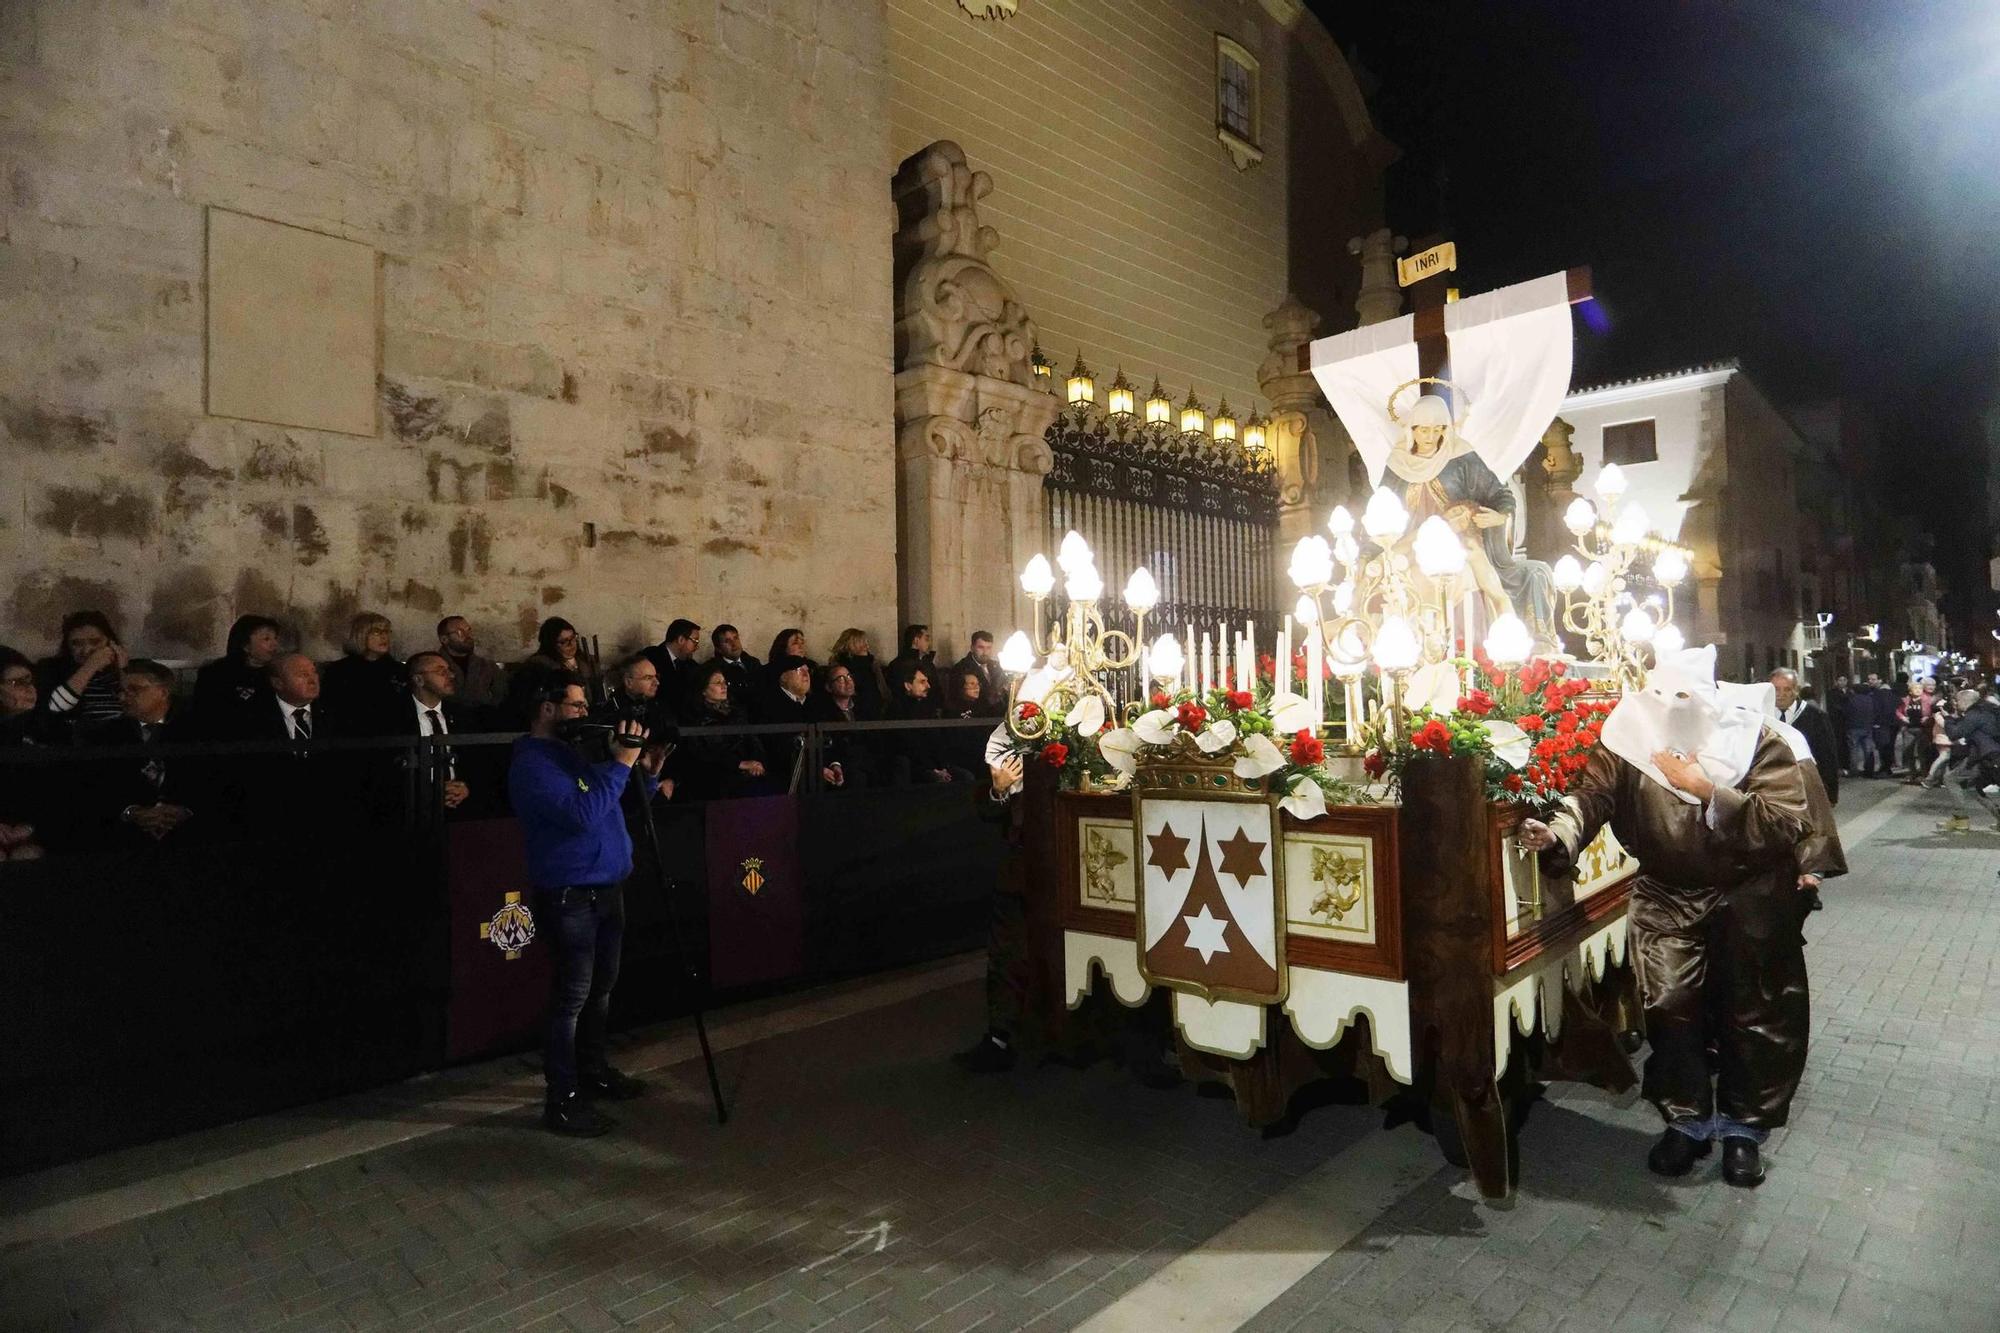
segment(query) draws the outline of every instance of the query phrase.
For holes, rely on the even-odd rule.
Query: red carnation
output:
[[[1199,732],[1206,723],[1209,717],[1207,710],[1200,705],[1191,701],[1180,704],[1176,713],[1176,720],[1181,727],[1190,732]]]
[[[1576,732],[1578,725],[1578,719],[1574,714],[1565,712],[1556,719],[1556,729],[1559,734],[1567,735]]]
[[[1043,749],[1042,754],[1043,761],[1053,768],[1061,768],[1067,761],[1069,754],[1069,750],[1066,744],[1059,742],[1049,744]]]
[[[1567,663],[1559,658],[1550,662],[1550,670],[1553,675],[1560,677],[1566,674],[1567,667]]]
[[[1379,751],[1371,751],[1364,756],[1362,763],[1364,770],[1371,778],[1380,778],[1386,770],[1387,765],[1385,756]]]
[[[1491,713],[1495,706],[1495,701],[1484,689],[1475,688],[1459,701],[1459,709],[1482,717]]]
[[[1232,710],[1243,711],[1252,708],[1254,704],[1254,696],[1250,691],[1235,690],[1228,692],[1226,698],[1228,705]]]
[[[1523,781],[1520,773],[1508,773],[1502,780],[1503,789],[1511,793],[1519,793],[1523,787]]]
[[[1531,714],[1518,717],[1516,723],[1524,732],[1533,733],[1541,731],[1544,725],[1544,719],[1538,715]]]
[[[1166,692],[1155,692],[1151,697],[1152,707],[1157,710],[1163,710],[1171,705],[1171,698]]]
[[[1290,746],[1290,759],[1295,764],[1317,764],[1324,759],[1324,750],[1322,742],[1308,729],[1301,729],[1296,734]]]
[[[1024,702],[1019,705],[1018,714],[1023,720],[1033,719],[1041,714],[1041,708],[1034,702]]]

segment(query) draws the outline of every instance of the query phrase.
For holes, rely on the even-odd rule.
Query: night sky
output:
[[[2000,407],[2000,10],[1995,0],[1820,0],[1810,3],[1624,0],[1612,3],[1310,0],[1358,67],[1381,131],[1404,151],[1388,178],[1389,224],[1414,240],[1437,234],[1459,242],[1462,289],[1473,292],[1586,263],[1610,326],[1601,335],[1579,327],[1577,381],[1590,383],[1734,356],[1780,405],[1839,395],[1874,411],[1882,425],[1881,493],[1937,534],[1943,571],[1968,595],[1984,584],[1984,506],[1963,489],[1983,485],[1983,415]]]

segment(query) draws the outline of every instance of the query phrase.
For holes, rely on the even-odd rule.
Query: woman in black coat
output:
[[[392,655],[392,622],[381,613],[361,612],[352,617],[345,656],[321,667],[321,697],[328,712],[339,716],[364,733],[380,728],[401,703],[407,708],[408,692],[404,664]]]
[[[216,737],[232,737],[246,734],[258,709],[275,707],[266,669],[282,649],[281,627],[275,619],[255,614],[238,617],[229,631],[223,655],[203,665],[197,673],[192,699],[193,722],[205,735]]]
[[[679,747],[669,761],[676,781],[676,793],[695,800],[770,794],[781,790],[770,772],[769,758],[759,736],[719,736],[707,734],[706,728],[743,725],[750,720],[737,712],[731,702],[728,673],[719,663],[704,664],[695,698],[683,714]]]

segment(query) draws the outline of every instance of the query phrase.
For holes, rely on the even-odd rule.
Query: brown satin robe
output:
[[[1570,808],[1550,821],[1564,854],[1573,859],[1606,822],[1641,866],[1630,907],[1631,957],[1639,980],[1650,1048],[1643,1089],[1667,1120],[1706,1120],[1716,1111],[1747,1126],[1766,1129],[1784,1125],[1803,1064],[1808,1033],[1807,987],[1796,880],[1802,856],[1825,857],[1801,768],[1784,741],[1766,728],[1743,781],[1713,794],[1717,828],[1708,827],[1702,806],[1688,803],[1600,746],[1570,789]],[[1703,997],[1712,972],[1727,991],[1726,1017],[1714,1034]],[[1705,1048],[1712,1034],[1721,1060],[1712,1086]],[[1830,817],[1824,825],[1834,851],[1839,848]]]

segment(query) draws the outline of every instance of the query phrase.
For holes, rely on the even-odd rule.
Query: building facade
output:
[[[165,8],[36,0],[0,12],[0,108],[8,189],[0,194],[0,459],[7,471],[0,640],[42,650],[66,609],[102,608],[137,646],[166,657],[206,656],[238,613],[278,613],[322,652],[361,606],[390,613],[406,651],[443,611],[470,614],[502,657],[526,649],[539,618],[559,613],[611,646],[650,642],[675,614],[762,631],[802,624],[816,653],[851,624],[887,641],[899,620],[939,609],[911,601],[898,566],[942,557],[899,522],[896,173],[935,142],[953,140],[986,183],[982,223],[999,239],[990,262],[1054,356],[1167,382],[1247,414],[1257,408],[1266,314],[1284,302],[1304,235],[1306,300],[1344,311],[1355,282],[1343,242],[1376,226],[1383,146],[1331,39],[1291,0],[1050,0],[965,5],[953,0],[760,0],[756,3],[302,3],[208,0]],[[955,554],[959,583],[1003,577],[1004,550]],[[971,519],[1006,505],[974,486]]]

